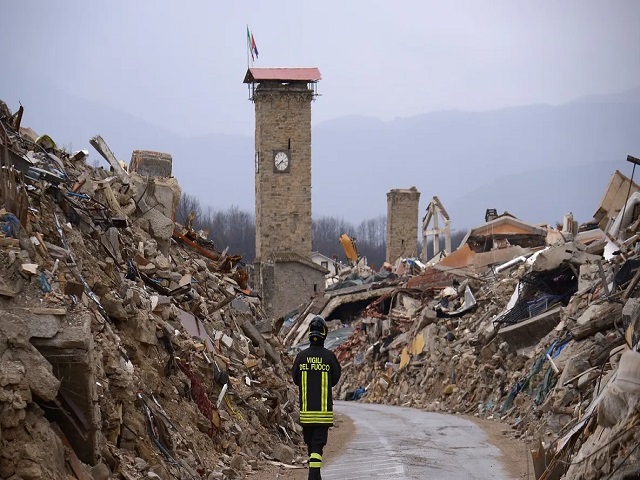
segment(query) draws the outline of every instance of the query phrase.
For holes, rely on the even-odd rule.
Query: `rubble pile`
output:
[[[337,398],[415,407],[438,412],[473,415],[505,422],[512,426],[508,433],[529,443],[537,478],[597,479],[602,478],[635,478],[638,473],[638,421],[640,417],[640,355],[637,351],[640,316],[640,254],[637,249],[637,213],[623,224],[616,238],[595,232],[592,225],[581,233],[571,218],[563,231],[547,227],[545,244],[531,248],[507,246],[515,252],[510,260],[500,252],[496,254],[502,263],[479,267],[476,258],[493,252],[475,253],[467,268],[428,264],[419,275],[405,273],[391,283],[383,281],[368,288],[368,293],[378,292],[367,305],[356,304],[356,290],[349,291],[358,314],[352,323],[354,334],[334,350],[344,367]],[[346,310],[332,311],[315,299],[305,312],[321,312],[330,319],[343,316]],[[336,298],[326,294],[325,305],[332,305]],[[460,248],[473,251],[467,243]]]
[[[188,479],[242,478],[262,468],[266,462],[294,463],[301,444],[294,389],[287,382],[291,359],[280,354],[281,343],[262,311],[259,298],[247,287],[248,274],[238,257],[217,252],[206,238],[172,221],[181,191],[174,177],[152,176],[154,171],[170,172],[170,156],[137,150],[129,172],[99,136],[90,142],[110,164],[110,171],[86,165],[87,151],[69,153],[57,147],[53,139],[21,126],[23,107],[14,114],[0,101],[0,397],[0,478],[23,479],[183,478]],[[145,165],[145,154],[154,160]]]

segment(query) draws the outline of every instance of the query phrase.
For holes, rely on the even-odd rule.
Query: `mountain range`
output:
[[[632,166],[625,161],[627,154],[640,156],[640,88],[618,94],[583,97],[561,105],[534,105],[479,112],[442,111],[388,121],[358,116],[343,117],[312,126],[313,206],[314,216],[336,216],[354,223],[386,213],[386,194],[390,189],[416,186],[421,193],[421,218],[431,197],[437,194],[450,215],[453,229],[465,229],[483,222],[486,208],[508,211],[523,220],[535,223],[560,222],[564,213],[572,212],[580,223],[592,219],[610,176],[617,169],[630,176]],[[100,157],[89,145],[89,137],[101,134],[118,158],[128,163],[133,149],[157,150],[172,153],[173,171],[183,190],[198,197],[203,204],[219,210],[234,205],[251,212],[254,207],[254,140],[252,136],[211,134],[197,137],[181,136],[129,114],[65,93],[52,87],[20,92],[0,91],[0,97],[15,111],[19,99],[26,109],[22,124],[32,127],[38,134],[49,133],[60,145],[72,150],[89,148],[91,161]],[[253,107],[247,104],[247,115],[253,117]]]

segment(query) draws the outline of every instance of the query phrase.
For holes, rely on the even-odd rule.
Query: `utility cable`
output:
[[[611,479],[616,472],[621,466],[625,464],[625,463],[628,459],[638,447],[640,443],[636,443],[636,444],[631,450],[618,465],[607,478],[606,480],[607,480]]]
[[[584,457],[580,460],[567,462],[568,461],[558,460],[562,463],[568,466],[578,465],[583,463],[604,449],[610,446],[617,440],[626,434],[637,428],[635,420],[631,425],[631,426],[621,432],[617,434],[605,444],[601,446],[594,451]]]

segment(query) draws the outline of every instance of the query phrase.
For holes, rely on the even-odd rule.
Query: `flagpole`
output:
[[[249,32],[248,23],[246,29],[247,27],[246,44],[247,65],[247,71],[249,68],[249,50],[250,46],[249,44],[250,40],[249,36]]]

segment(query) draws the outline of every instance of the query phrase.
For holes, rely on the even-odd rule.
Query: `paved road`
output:
[[[459,417],[433,413],[407,408],[349,402],[336,402],[334,409],[352,418],[356,428],[356,436],[341,455],[333,459],[328,459],[322,471],[323,480],[391,479],[396,480],[423,480],[428,479],[459,480],[505,480],[509,478],[499,462],[500,451],[489,443],[481,429],[471,421]]]

